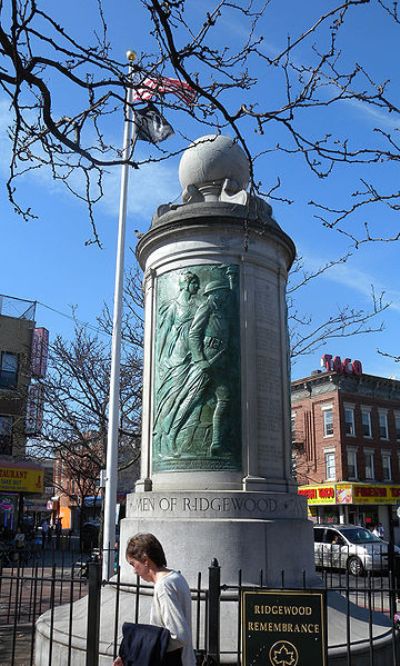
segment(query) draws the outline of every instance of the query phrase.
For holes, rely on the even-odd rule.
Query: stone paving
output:
[[[10,666],[13,662],[13,666],[30,666],[31,662],[31,649],[32,627],[18,627],[16,634],[16,639],[14,659],[12,663],[12,653],[13,637],[12,628],[8,627],[0,627],[0,666]]]
[[[46,611],[50,604],[52,565],[56,564],[56,577],[64,582],[57,582],[54,591],[55,605],[70,602],[70,594],[71,566],[75,565],[73,569],[73,576],[78,578],[73,590],[73,599],[78,598],[86,593],[86,579],[79,580],[79,572],[81,568],[77,563],[81,561],[85,562],[88,556],[75,552],[66,551],[62,552],[47,548],[40,552],[37,559],[32,558],[29,565],[19,572],[24,579],[23,585],[19,587],[18,600],[18,623],[16,629],[15,638],[14,659],[13,655],[15,598],[17,568],[6,567],[2,569],[2,575],[0,579],[0,666],[31,666],[32,626],[32,615],[34,606],[33,597],[36,589],[36,602],[35,617]],[[36,586],[34,582],[34,566],[36,561],[38,566]]]

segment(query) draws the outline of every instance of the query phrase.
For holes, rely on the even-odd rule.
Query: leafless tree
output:
[[[100,491],[98,481],[100,473],[102,460],[102,442],[97,439],[96,435],[87,433],[84,443],[79,444],[70,442],[56,445],[55,452],[51,451],[56,456],[53,463],[53,483],[55,491],[58,495],[68,498],[71,506],[80,506],[79,520],[80,532],[86,517],[85,512],[88,497],[99,498],[97,505],[101,506]]]
[[[31,446],[31,452],[38,458],[54,458],[62,465],[63,471],[59,481],[60,488],[65,494],[80,495],[82,502],[85,496],[94,494],[100,470],[105,468],[108,422],[108,410],[110,363],[110,351],[108,342],[101,341],[100,337],[88,332],[82,325],[76,325],[74,340],[68,342],[58,336],[50,346],[49,371],[45,379],[41,380],[43,388],[44,414],[42,433]],[[119,442],[119,472],[130,469],[134,478],[134,467],[140,456],[140,423],[142,366],[141,357],[135,347],[125,344],[121,367]],[[68,479],[74,480],[76,484],[68,483]]]
[[[93,209],[103,193],[103,175],[108,168],[122,162],[121,150],[110,141],[110,121],[122,117],[125,87],[141,88],[162,76],[172,76],[189,85],[199,96],[192,107],[175,95],[164,95],[159,104],[177,120],[186,113],[185,135],[177,137],[170,150],[157,146],[149,152],[149,161],[162,160],[186,147],[187,141],[210,127],[212,132],[232,131],[250,159],[253,188],[273,198],[290,201],[290,193],[279,190],[280,181],[259,183],[254,176],[258,161],[277,155],[298,156],[318,179],[325,179],[339,168],[353,167],[354,190],[347,193],[349,202],[310,201],[323,224],[342,233],[355,245],[376,240],[398,240],[399,234],[395,216],[400,204],[398,188],[376,176],[399,160],[396,122],[399,112],[396,81],[377,78],[370,63],[359,63],[348,35],[356,31],[361,20],[370,20],[371,29],[378,13],[395,35],[400,25],[396,0],[341,0],[310,8],[297,34],[283,36],[273,32],[276,13],[285,11],[285,0],[215,0],[205,3],[190,3],[186,0],[131,0],[130,9],[140,22],[149,50],[138,53],[131,79],[125,63],[115,58],[107,30],[113,14],[97,0],[87,36],[79,39],[63,25],[63,4],[44,9],[38,0],[0,0],[0,84],[11,109],[10,134],[12,145],[8,195],[15,209],[27,220],[35,213],[20,202],[15,189],[19,177],[42,166],[87,204],[93,230],[92,239],[99,242]],[[350,103],[376,114],[376,127],[361,138],[347,128],[333,132],[330,120]],[[370,208],[373,215],[383,208],[393,229],[380,230],[365,216]],[[230,39],[226,38],[233,24],[241,26]],[[129,161],[134,168],[140,166],[131,155]]]
[[[332,260],[313,271],[306,271],[301,258],[297,258],[290,274],[287,292],[289,334],[290,338],[290,353],[293,366],[297,359],[305,355],[310,355],[323,346],[328,340],[381,332],[384,328],[384,323],[381,316],[390,305],[383,292],[377,294],[372,284],[369,308],[355,308],[346,304],[339,306],[333,312],[333,306],[328,307],[329,315],[325,317],[325,312],[321,312],[321,316],[317,320],[315,315],[308,314],[305,307],[300,308],[297,300],[298,292],[306,292],[307,288],[313,281],[338,265],[346,263],[351,255],[345,255],[337,260]]]
[[[130,266],[124,277],[123,303],[121,328],[123,341],[130,345],[130,349],[136,353],[139,359],[141,358],[143,350],[144,320],[143,315],[143,310],[144,304],[142,286],[142,275],[140,270],[135,263],[134,266]],[[105,304],[101,315],[98,319],[99,329],[111,336],[112,334],[112,316],[108,304]]]
[[[400,355],[395,355],[388,352],[384,352],[384,351],[378,349],[378,352],[381,356],[392,359],[395,363],[400,363]]]

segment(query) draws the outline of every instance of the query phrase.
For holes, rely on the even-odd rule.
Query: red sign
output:
[[[333,356],[329,354],[324,354],[321,358],[321,366],[326,368],[326,370],[330,371],[334,371],[340,374],[353,374],[359,376],[362,374],[362,363],[358,360],[352,360],[349,358],[345,358],[342,362],[340,356]]]
[[[47,369],[48,357],[49,333],[47,329],[43,328],[35,328],[33,332],[32,341],[31,368],[32,376],[35,377],[42,378],[46,375]]]
[[[316,499],[318,498],[317,489],[315,488],[299,488],[298,493],[299,495],[306,496],[308,500],[309,499]]]
[[[335,490],[333,486],[329,487],[323,487],[302,489],[300,488],[298,492],[301,495],[305,496],[310,499],[325,498],[335,498]]]
[[[359,486],[355,486],[354,491],[354,496],[357,497],[367,498],[372,497],[387,497],[387,487],[367,486],[363,487]]]
[[[306,497],[309,505],[320,504],[335,504],[336,502],[335,486],[334,485],[330,486],[319,486],[298,488],[298,492],[299,494]]]

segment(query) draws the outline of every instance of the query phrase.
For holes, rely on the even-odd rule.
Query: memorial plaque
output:
[[[297,590],[277,590],[262,589],[254,591],[242,591],[242,634],[243,666],[311,666],[327,666],[326,613],[326,605],[325,592],[320,590],[313,591]]]

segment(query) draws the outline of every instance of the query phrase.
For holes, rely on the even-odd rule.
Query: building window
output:
[[[293,411],[291,414],[291,427],[292,441],[295,441],[296,423],[296,415]]]
[[[12,436],[13,418],[10,416],[0,415],[0,454],[11,455],[12,451]]]
[[[348,479],[358,479],[357,458],[357,450],[348,448],[347,453],[347,461],[348,475]]]
[[[379,410],[379,435],[380,439],[388,439],[388,428],[387,411],[385,410]]]
[[[348,436],[355,436],[355,428],[354,413],[354,409],[353,407],[345,406],[344,410],[345,422],[345,434]]]
[[[332,436],[334,431],[333,428],[333,410],[332,408],[328,408],[323,410],[323,415],[324,433],[324,437]]]
[[[364,437],[371,438],[372,434],[371,427],[371,418],[370,409],[364,408],[362,408],[361,411],[362,429],[362,433]]]
[[[18,371],[18,355],[13,353],[5,352],[1,352],[0,363],[0,388],[4,388],[11,389],[17,387]]]
[[[326,452],[325,455],[325,474],[326,480],[335,480],[336,478],[335,452]]]
[[[383,480],[386,481],[391,481],[392,479],[391,458],[391,453],[389,452],[382,452],[382,458]]]
[[[395,425],[396,439],[399,440],[400,440],[400,412],[395,412],[394,415],[395,421]]]
[[[375,478],[374,461],[374,451],[365,449],[367,450],[364,450],[365,468],[365,479],[367,480],[371,480]]]

